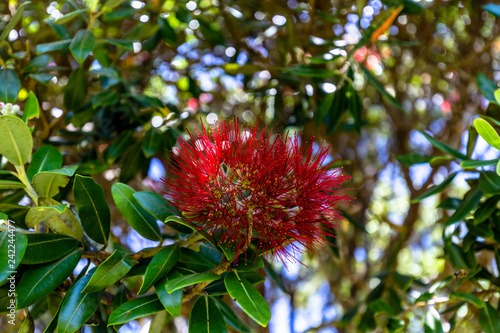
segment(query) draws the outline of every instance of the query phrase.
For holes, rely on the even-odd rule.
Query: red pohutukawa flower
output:
[[[342,184],[349,178],[340,174],[340,170],[331,170],[324,163],[330,151],[330,147],[321,147],[314,153],[312,147],[302,154],[299,138],[273,136],[257,129],[243,127],[235,120],[229,123],[223,122],[202,131],[191,133],[188,140],[180,139],[179,148],[171,154],[171,172],[177,176],[164,180],[167,186],[166,193],[173,205],[178,208],[194,227],[211,235],[218,234],[217,240],[234,246],[238,254],[249,248],[254,248],[257,254],[272,253],[282,260],[292,257],[292,252],[299,248],[298,244],[313,250],[324,241],[324,236],[331,236],[339,218],[338,204],[349,198],[339,193]]]

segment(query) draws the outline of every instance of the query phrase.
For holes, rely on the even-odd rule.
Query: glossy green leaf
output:
[[[496,196],[491,197],[484,202],[480,204],[477,210],[475,211],[474,216],[474,224],[476,225],[481,223],[485,221],[491,216],[496,209],[497,204],[500,200],[500,196],[496,194]]]
[[[24,255],[27,244],[26,237],[21,233],[15,232],[11,228],[9,231],[5,231],[0,234],[0,261],[2,264],[0,267],[0,285],[4,283],[11,274],[11,272],[17,269]]]
[[[93,292],[101,290],[117,282],[126,275],[133,265],[129,255],[125,253],[115,250],[104,262],[100,264],[83,290],[83,292]]]
[[[66,207],[63,212],[59,215],[55,215],[45,219],[45,221],[50,230],[54,231],[56,233],[65,235],[73,237],[79,240],[83,239],[83,232],[81,226],[79,222],[72,212]],[[38,200],[39,206],[57,206],[61,204],[61,203],[57,201],[50,198],[43,197],[39,197]]]
[[[42,44],[38,44],[36,47],[36,54],[42,54],[48,52],[56,51],[65,49],[66,48],[70,45],[71,41],[70,39],[66,39],[68,40],[63,40],[47,43]]]
[[[158,220],[161,221],[165,221],[165,219],[173,214],[169,207],[174,208],[168,202],[159,195],[155,193],[146,191],[141,191],[133,194],[134,197],[141,206]]]
[[[231,297],[243,310],[248,315],[260,325],[266,327],[271,317],[271,312],[269,306],[263,296],[242,276],[237,272],[229,272],[226,276],[224,280],[225,285]]]
[[[116,46],[121,47],[127,50],[132,51],[134,50],[133,43],[133,41],[131,40],[109,39],[105,38],[103,39],[99,39],[98,42],[102,43],[106,43],[111,44]]]
[[[16,189],[20,189],[25,187],[26,186],[22,183],[18,181],[4,180],[0,180],[0,190]]]
[[[418,164],[429,163],[433,157],[434,156],[426,156],[414,153],[409,154],[405,155],[400,155],[396,156],[396,159],[402,164],[406,166],[410,166]]]
[[[29,233],[25,235],[27,239],[27,246],[24,255],[22,259],[22,263],[31,265],[44,263],[56,260],[73,251],[78,246],[78,240],[74,238],[62,235],[46,233],[33,234]]]
[[[111,164],[127,150],[134,141],[131,130],[121,134],[108,149],[106,152],[106,163]]]
[[[476,296],[468,293],[454,291],[450,293],[450,299],[454,299],[457,298],[466,301],[471,304],[478,308],[482,308],[485,306],[485,302]]]
[[[157,241],[161,240],[161,233],[155,218],[141,207],[133,195],[136,192],[129,186],[122,183],[115,183],[111,189],[112,195],[118,209],[132,228],[134,228],[139,234],[148,239]]]
[[[426,133],[422,131],[419,131],[434,147],[453,156],[463,160],[468,158],[468,157],[457,150],[442,142],[438,140]]]
[[[7,38],[10,33],[15,26],[21,21],[23,13],[27,5],[28,5],[32,2],[29,1],[25,1],[27,2],[22,3],[17,9],[15,13],[12,17],[8,22],[6,26],[2,32],[0,36],[0,41],[2,41],[6,38]]]
[[[181,248],[181,254],[179,260],[180,263],[184,264],[185,267],[195,272],[206,272],[214,267],[210,262],[206,261],[204,257],[198,252],[195,251],[188,248]]]
[[[34,72],[36,69],[47,66],[49,63],[53,61],[53,59],[50,55],[44,54],[43,54],[33,58],[22,70],[22,73],[27,73]]]
[[[25,271],[20,280],[16,290],[17,296],[17,309],[21,309],[29,306],[49,295],[57,287],[66,280],[78,263],[82,255],[81,250],[76,250],[56,261],[41,265],[31,266]]]
[[[104,192],[101,186],[94,181],[91,177],[76,175],[73,187],[73,194],[75,203],[82,226],[86,234],[95,241],[100,244],[107,244],[110,230],[110,221],[111,217],[109,208],[106,202]]]
[[[143,152],[146,157],[150,157],[154,156],[160,145],[161,141],[161,133],[155,128],[150,128],[146,133],[141,146]]]
[[[496,333],[500,332],[500,317],[497,312],[489,303],[485,303],[485,307],[481,308],[479,311],[479,322],[481,327],[485,333]]]
[[[457,222],[461,221],[467,217],[470,213],[477,205],[482,196],[481,190],[477,189],[471,192],[470,192],[468,196],[464,199],[460,206],[453,214],[448,220],[445,225],[447,226]]]
[[[198,298],[192,307],[191,312],[189,318],[189,332],[225,333],[227,332],[226,324],[222,315],[219,309],[213,300],[209,296],[205,295]]]
[[[108,324],[109,325],[123,324],[132,320],[156,313],[165,309],[162,304],[156,295],[156,294],[151,295],[134,299],[123,304],[111,313],[109,317]]]
[[[348,89],[348,109],[354,121],[354,127],[359,134],[359,132],[361,128],[362,116],[362,112],[363,108],[361,100],[358,94],[351,85],[350,85]]]
[[[224,283],[224,279],[222,279],[211,282],[205,289],[205,290],[209,295],[216,296],[228,294],[227,290]],[[246,272],[239,272],[240,276],[243,276],[249,282],[253,285],[259,284],[265,281],[265,278],[261,274],[251,271]],[[228,274],[226,273],[222,274],[223,278]]]
[[[382,95],[386,98],[397,108],[403,111],[405,111],[404,109],[398,101],[391,95],[386,91],[384,87],[371,73],[364,65],[360,64],[364,74],[365,74],[368,79]]]
[[[25,123],[18,117],[3,115],[5,116],[0,116],[0,142],[2,143],[0,146],[0,155],[3,155],[11,163],[17,166],[23,166],[30,158],[33,145],[33,140],[29,129]]]
[[[110,10],[115,8],[121,5],[125,0],[107,0],[104,4],[103,10],[104,9]]]
[[[251,329],[245,324],[241,321],[228,304],[227,304],[218,297],[210,297],[216,303],[224,318],[227,324],[232,328],[240,332],[246,333],[250,333]]]
[[[83,64],[83,63],[90,53],[94,48],[96,42],[94,36],[90,30],[85,29],[83,30],[79,30],[75,35],[69,47],[72,54],[75,59],[79,64]]]
[[[182,276],[174,269],[166,278],[160,279],[155,285],[155,292],[165,308],[171,315],[175,317],[179,316],[181,312],[182,304],[183,291],[180,289],[170,293],[166,289],[166,285],[168,281]]]
[[[67,207],[65,204],[57,204],[59,205],[45,206],[39,206],[31,208],[26,215],[25,222],[28,227],[33,228],[43,221],[51,217],[62,214]]]
[[[481,91],[484,95],[489,101],[496,102],[496,100],[494,94],[495,92],[498,88],[498,86],[485,75],[483,73],[479,73],[477,76],[477,83]]]
[[[485,120],[481,118],[476,118],[474,121],[474,126],[478,133],[487,143],[495,148],[500,150],[500,137],[499,135],[493,127]]]
[[[21,82],[17,73],[13,70],[4,68],[0,70],[0,100],[5,103],[15,103],[18,95],[21,88]]]
[[[64,90],[64,106],[69,110],[77,110],[81,108],[84,103],[86,95],[86,82],[85,71],[82,67],[78,67],[72,71],[68,79],[68,82]]]
[[[488,194],[493,194],[500,193],[500,174],[499,176],[496,172],[490,171],[483,171],[480,173],[479,182],[479,187],[483,193]]]
[[[77,331],[88,320],[89,320],[98,308],[104,289],[97,292],[84,292],[85,287],[93,275],[90,273],[81,278],[73,284],[63,299],[59,315],[58,314],[57,333],[72,333]]]
[[[32,182],[33,176],[38,173],[43,171],[47,171],[62,168],[63,159],[61,154],[58,149],[51,145],[45,145],[40,148],[34,153],[31,161],[29,164],[26,172],[29,180]]]
[[[179,259],[180,255],[180,250],[178,246],[174,245],[171,245],[164,248],[154,256],[152,260],[147,267],[143,282],[140,289],[138,293],[140,295],[146,292],[161,278],[165,276],[172,267],[176,264]]]
[[[82,9],[76,10],[75,11],[68,13],[58,18],[53,22],[56,24],[63,24],[67,23],[71,21],[81,14],[88,12],[88,9],[86,8]]]
[[[32,78],[44,84],[46,84],[56,75],[54,75],[50,73],[30,73],[32,74],[28,74],[28,77]]]
[[[25,123],[28,119],[37,118],[39,115],[39,103],[37,98],[35,94],[31,91],[30,90],[27,101],[26,102],[23,114],[22,119]]]
[[[494,165],[495,165],[500,161],[497,159],[493,159],[495,160],[482,160],[484,161],[478,160],[463,160],[461,163],[461,167],[465,169],[475,169],[479,167],[489,166]]]
[[[92,99],[92,105],[95,109],[96,108],[100,106],[106,106],[111,105],[117,102],[118,102],[119,98],[118,94],[115,91],[111,90],[104,90],[95,95]]]
[[[497,175],[499,175],[500,177],[500,160],[499,160],[496,166],[496,171]]]
[[[499,4],[489,3],[490,4],[482,5],[483,9],[489,12],[495,16],[498,17],[500,17],[500,6]]]
[[[428,197],[441,192],[449,186],[457,174],[456,172],[451,174],[448,178],[443,181],[438,185],[432,187],[427,190],[419,196],[411,201],[411,203],[416,203]]]
[[[73,176],[78,166],[74,166],[68,167],[47,171],[43,171],[38,173],[33,176],[33,186],[35,190],[39,196],[48,197],[52,197],[59,193],[61,187],[65,187],[69,182],[69,177]]]
[[[195,273],[191,274],[172,279],[167,282],[165,286],[167,292],[171,293],[177,290],[181,290],[182,288],[190,286],[199,283],[208,282],[220,279],[221,276],[211,273]]]

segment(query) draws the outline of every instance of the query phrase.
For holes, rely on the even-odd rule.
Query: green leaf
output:
[[[425,333],[444,333],[441,323],[441,319],[439,314],[435,308],[429,308],[424,321],[424,327]]]
[[[55,215],[45,219],[46,224],[50,229],[56,233],[70,236],[82,241],[83,236],[83,232],[80,224],[77,219],[71,211],[67,208],[65,208],[61,215]],[[39,197],[38,202],[39,206],[56,206],[62,204],[57,201],[50,198],[43,197]]]
[[[74,182],[73,189],[74,200],[83,229],[88,236],[99,244],[107,244],[110,228],[110,221],[111,217],[109,208],[106,202],[104,192],[101,186],[94,181],[91,177],[76,175]]]
[[[90,30],[82,29],[77,32],[74,37],[69,47],[72,54],[75,59],[79,64],[83,64],[83,63],[90,53],[94,48],[96,42],[94,36]]]
[[[419,131],[434,147],[440,150],[458,158],[464,160],[468,157],[457,150],[442,142],[422,131]]]
[[[284,71],[289,72],[300,77],[325,78],[329,78],[334,77],[339,75],[338,71],[334,70],[318,68],[309,67],[301,65],[302,66],[300,66],[281,68],[280,69]]]
[[[470,125],[469,124],[468,131],[467,151],[467,156],[470,158],[474,150],[477,140],[478,134],[474,126]]]
[[[47,296],[56,288],[67,279],[80,260],[82,253],[80,250],[75,250],[57,261],[51,262],[46,264],[31,266],[24,272],[16,288],[17,298],[17,309],[22,309],[31,305]]]
[[[457,298],[468,302],[472,304],[476,307],[478,308],[482,308],[485,306],[485,302],[476,296],[473,295],[468,293],[454,291],[450,293],[450,300],[456,299]]]
[[[446,227],[454,223],[461,221],[466,218],[469,214],[477,205],[482,196],[481,190],[477,189],[469,193],[469,195],[465,198],[460,206],[448,220],[445,224]]]
[[[498,17],[500,17],[500,5],[492,3],[488,3],[490,4],[482,5],[483,9],[489,12],[495,16]]]
[[[360,131],[362,119],[361,120],[362,114],[362,112],[363,108],[361,100],[358,94],[350,84],[348,91],[348,109],[354,121],[354,126],[357,132],[359,133]]]
[[[38,173],[33,176],[33,186],[38,195],[45,197],[52,197],[59,193],[61,187],[65,187],[69,182],[69,177],[73,176],[78,166],[76,165],[74,166],[68,167],[47,171],[43,171]]]
[[[483,193],[487,194],[491,194],[500,193],[500,177],[496,172],[490,171],[483,171],[480,173],[479,182],[479,187]]]
[[[121,47],[127,50],[132,51],[134,50],[133,43],[134,42],[130,40],[120,39],[109,39],[105,38],[103,39],[99,39],[98,42],[101,43],[108,43],[116,46]]]
[[[58,319],[57,329],[57,333],[72,333],[76,331],[85,324],[97,310],[104,290],[97,292],[84,292],[85,287],[93,275],[91,273],[81,278],[73,284],[63,299]]]
[[[78,243],[77,239],[62,235],[47,233],[40,233],[36,234],[26,233],[27,246],[21,263],[30,265],[39,264],[54,261],[73,251],[77,247]]]
[[[438,185],[432,187],[427,190],[419,196],[411,201],[411,203],[416,203],[428,197],[441,192],[449,186],[457,174],[457,172],[453,173],[446,179]]]
[[[141,146],[143,152],[145,156],[149,158],[150,157],[154,156],[160,145],[161,141],[161,133],[155,128],[150,128],[146,133]]]
[[[35,80],[45,84],[47,84],[55,75],[48,73],[30,73],[32,74],[28,74],[28,77],[35,79]]]
[[[10,230],[0,233],[0,261],[2,264],[0,267],[0,285],[4,283],[11,274],[11,272],[16,270],[20,263],[25,253],[25,250],[27,245],[27,241],[24,235],[18,232],[14,232],[11,228]],[[0,313],[2,312],[0,309]]]
[[[364,65],[360,64],[361,68],[368,79],[382,95],[388,99],[395,107],[403,111],[405,111],[404,109],[398,101],[391,95],[386,91],[384,87],[370,72]]]
[[[96,108],[100,106],[106,106],[111,105],[117,102],[118,102],[119,98],[118,94],[115,91],[111,90],[104,90],[95,95],[92,99],[92,104],[93,108]]]
[[[248,315],[260,325],[266,327],[271,317],[271,312],[269,306],[262,295],[242,276],[237,272],[231,272],[226,275],[224,281],[225,285],[231,297],[243,310]]]
[[[71,21],[81,14],[88,12],[88,8],[84,8],[84,9],[75,10],[75,11],[68,13],[58,18],[53,22],[56,24],[63,24],[67,23]]]
[[[393,316],[394,312],[390,305],[383,300],[382,299],[378,299],[374,301],[373,301],[368,304],[369,307],[375,314],[380,313],[387,313]]]
[[[40,172],[58,169],[62,167],[63,159],[61,154],[58,149],[51,145],[45,145],[40,148],[34,153],[31,161],[27,169],[27,177],[31,183],[34,175]]]
[[[22,18],[23,13],[25,9],[25,7],[31,3],[30,1],[26,1],[19,6],[16,11],[12,18],[11,18],[2,32],[0,36],[0,41],[2,41],[6,38],[7,38],[11,31],[17,24]]]
[[[103,263],[99,265],[86,286],[83,290],[83,292],[94,292],[105,288],[117,282],[126,275],[133,265],[129,255],[120,251],[115,250]]]
[[[136,192],[129,186],[122,183],[115,183],[111,189],[112,195],[118,209],[132,228],[134,228],[139,234],[148,239],[156,241],[161,240],[161,233],[155,218],[140,206],[136,199],[132,195]]]
[[[465,259],[461,250],[457,245],[452,243],[451,245],[445,246],[445,250],[448,255],[451,262],[454,268],[459,269],[467,269],[467,264],[465,263]]]
[[[142,192],[137,192],[133,194],[134,197],[141,206],[158,220],[161,221],[165,221],[166,218],[173,215],[172,211],[167,208],[170,207],[174,208],[164,199],[159,195],[155,193],[146,191],[140,191]]]
[[[11,163],[17,166],[23,166],[30,158],[33,145],[33,141],[30,130],[24,122],[18,117],[3,115],[5,116],[0,116],[0,142],[2,143],[0,146],[0,155],[3,155]]]
[[[22,69],[22,73],[26,73],[33,72],[37,69],[46,66],[51,62],[53,61],[53,59],[50,55],[44,54],[43,54],[34,58]]]
[[[211,273],[195,273],[176,278],[168,281],[165,286],[167,292],[171,293],[175,291],[183,288],[189,286],[199,283],[212,281],[220,279],[221,276]]]
[[[500,160],[499,160],[496,166],[496,171],[497,175],[499,175],[500,177]]]
[[[81,108],[84,103],[86,94],[86,84],[85,71],[82,67],[78,67],[72,71],[68,79],[68,82],[64,90],[64,106],[69,110],[77,110]]]
[[[60,205],[44,206],[39,206],[31,208],[28,212],[25,219],[25,223],[29,228],[33,228],[43,221],[51,217],[62,214],[67,207],[65,204],[58,204]]]
[[[476,118],[474,121],[474,126],[480,136],[489,144],[495,148],[500,150],[500,137],[499,135],[491,125],[485,120],[481,118]]]
[[[33,319],[29,311],[27,311],[27,315],[26,316],[23,320],[19,329],[18,333],[31,333],[35,332],[35,327]]]
[[[488,199],[484,202],[480,204],[477,210],[475,211],[474,216],[474,224],[477,225],[487,220],[493,213],[496,209],[497,204],[500,199],[500,198],[499,194]]]
[[[195,272],[204,272],[209,270],[214,267],[211,263],[206,260],[200,253],[195,251],[188,248],[181,248],[181,254],[179,260],[179,262],[184,264],[186,267],[188,269]]]
[[[403,155],[399,155],[395,158],[402,164],[409,167],[410,166],[418,164],[428,163],[432,160],[433,156],[426,156],[414,153],[410,153],[412,154]]]
[[[215,296],[229,294],[225,286],[223,279],[222,279],[211,282],[204,290],[210,295]],[[249,282],[253,285],[259,284],[265,281],[265,278],[260,274],[256,272],[250,271],[248,272],[240,272],[239,274],[244,277]],[[228,274],[226,273],[222,274],[223,278]],[[287,293],[289,292],[284,291]]]
[[[211,298],[205,295],[198,298],[192,307],[191,312],[189,318],[189,332],[225,333],[227,333],[226,325],[223,317],[219,309],[215,303]]]
[[[485,75],[483,73],[479,73],[477,77],[477,83],[481,91],[488,100],[492,102],[496,102],[495,96],[495,92],[498,88],[498,86]]]
[[[179,316],[181,312],[182,304],[183,291],[180,289],[175,291],[171,293],[167,292],[166,287],[167,281],[177,278],[181,276],[175,269],[166,278],[162,279],[155,284],[155,292],[165,308],[171,315],[175,317]]]
[[[495,165],[499,162],[499,159],[495,159],[493,160],[483,160],[485,161],[477,160],[463,160],[461,163],[461,167],[465,169],[474,169],[480,167]]]
[[[16,189],[20,189],[25,187],[26,186],[22,183],[18,181],[4,180],[0,180],[0,190]]]
[[[62,40],[48,43],[40,44],[39,43],[36,47],[36,54],[42,54],[48,52],[61,50],[65,49],[70,45],[71,41],[71,39],[65,39],[67,40]]]
[[[479,322],[481,327],[485,333],[495,333],[500,332],[500,318],[497,312],[489,303],[485,303],[486,306],[479,310]]]
[[[172,267],[176,264],[179,259],[180,255],[180,250],[178,246],[174,245],[171,245],[164,248],[155,255],[152,260],[147,267],[143,282],[139,291],[138,295],[144,294],[146,292],[161,278],[165,276]]]
[[[162,304],[156,295],[156,294],[145,296],[146,297],[137,298],[123,304],[111,313],[108,322],[108,326],[110,325],[123,324],[132,320],[156,313],[165,309]]]
[[[22,119],[25,123],[28,119],[37,118],[39,115],[39,103],[37,98],[35,94],[31,91],[30,90],[28,98],[26,102],[23,114]]]
[[[103,10],[110,10],[115,8],[121,5],[125,0],[107,0],[104,4]]]
[[[217,297],[210,297],[216,303],[224,318],[227,324],[232,328],[240,332],[246,333],[250,333],[251,329],[247,325],[242,322],[234,312],[229,305],[228,305],[223,301]]]
[[[0,70],[0,101],[7,103],[14,103],[17,99],[19,92],[21,88],[21,82],[19,78],[17,73],[13,70],[3,68],[5,69]]]

